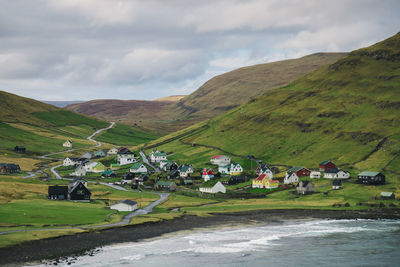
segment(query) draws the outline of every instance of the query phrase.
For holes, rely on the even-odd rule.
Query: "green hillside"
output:
[[[290,82],[325,65],[335,62],[346,55],[346,53],[317,53],[299,58],[245,67],[217,76],[211,79],[193,93],[183,98],[171,108],[182,118],[182,113],[190,118],[199,118],[203,120],[206,118],[211,118],[240,105],[248,101],[253,97],[257,97],[272,89],[286,85]]]
[[[178,97],[163,99],[156,101],[122,100],[93,100],[88,102],[73,104],[65,108],[86,115],[91,115],[100,119],[115,120],[121,119],[121,122],[132,126],[138,126],[156,133],[170,133],[187,127],[199,122],[216,116],[247,102],[252,98],[261,95],[269,90],[285,85],[306,74],[328,64],[335,62],[347,54],[345,53],[319,53],[300,58],[250,66],[238,69],[215,77],[211,79],[193,93],[182,98]]]
[[[175,157],[201,159],[204,165],[209,160],[208,156],[218,152],[218,150],[192,145],[197,144],[213,146],[238,155],[254,154],[257,158],[273,164],[317,166],[318,162],[327,159],[333,160],[342,167],[369,170],[383,170],[387,172],[400,173],[400,110],[400,33],[390,38],[367,48],[357,50],[333,64],[321,68],[283,87],[269,91],[262,96],[213,119],[165,137],[152,144],[166,151],[175,151]]]
[[[17,145],[22,145],[26,147],[29,155],[36,154],[44,154],[63,150],[62,143],[69,139],[73,141],[74,148],[93,147],[93,143],[85,139],[97,129],[106,127],[110,124],[104,121],[89,117],[65,110],[31,99],[0,91],[0,122],[0,154],[7,154],[18,155],[12,152],[13,148]],[[116,125],[110,134],[106,132],[100,135],[101,141],[117,145],[131,145],[155,139],[160,136],[147,135],[144,131],[126,126]]]

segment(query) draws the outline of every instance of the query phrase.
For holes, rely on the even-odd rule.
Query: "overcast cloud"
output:
[[[0,89],[32,98],[46,100],[84,100],[105,98],[124,99],[153,99],[162,96],[191,93],[213,76],[244,66],[296,57],[318,52],[350,51],[382,40],[400,31],[400,1],[338,0],[333,1],[315,0],[273,0],[235,1],[231,0],[193,1],[178,0],[174,1],[82,0],[11,0],[0,0]]]

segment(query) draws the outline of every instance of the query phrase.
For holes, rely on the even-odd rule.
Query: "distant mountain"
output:
[[[40,101],[47,104],[55,105],[54,106],[62,108],[72,104],[75,104],[84,102],[86,101],[50,101],[42,100],[44,101]]]
[[[146,128],[167,133],[181,129],[203,120],[211,118],[248,101],[254,97],[259,96],[272,89],[287,84],[292,81],[327,64],[331,64],[346,55],[346,53],[319,53],[297,59],[287,60],[245,67],[214,77],[190,95],[183,97],[182,96],[156,99],[157,103],[153,101],[143,101],[131,100],[127,101],[117,100],[96,100],[67,106],[66,108],[83,114],[95,116],[104,119],[120,119],[125,123],[132,125],[139,125]]]
[[[369,47],[353,51],[347,56],[334,63],[321,68],[300,78],[285,86],[268,91],[262,96],[251,100],[247,103],[205,122],[163,137],[152,144],[159,149],[172,152],[184,159],[189,156],[198,160],[204,158],[208,163],[210,149],[195,145],[200,144],[217,147],[223,150],[244,156],[250,154],[269,163],[292,165],[318,166],[318,162],[329,159],[345,168],[354,168],[360,170],[373,170],[400,173],[400,33],[388,39]],[[230,82],[229,87],[235,87],[235,82]]]

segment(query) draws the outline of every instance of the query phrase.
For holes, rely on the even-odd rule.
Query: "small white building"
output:
[[[63,147],[70,148],[72,148],[73,144],[72,146],[72,141],[70,140],[68,140],[63,143]]]
[[[75,161],[72,159],[68,157],[66,157],[63,161],[63,166],[73,166],[75,165]]]
[[[165,153],[163,152],[161,152],[157,150],[156,151],[152,151],[152,152],[149,156],[150,160],[152,163],[156,163],[167,160],[167,157]]]
[[[230,168],[230,175],[239,175],[243,172],[243,168],[242,167],[239,163],[233,162],[232,161]]]
[[[297,183],[299,180],[299,178],[295,172],[291,173],[286,173],[285,177],[284,178],[284,184],[290,184]]]
[[[118,151],[118,148],[114,147],[110,149],[109,149],[107,153],[107,155],[117,155]]]
[[[194,171],[193,167],[192,165],[188,165],[184,164],[185,165],[182,165],[178,168],[179,174],[181,178],[185,178],[189,176],[190,173],[191,175]]]
[[[225,165],[227,166],[218,166],[218,172],[222,174],[230,174],[230,165]]]
[[[310,178],[321,178],[321,172],[317,171],[311,171],[310,176]]]
[[[137,202],[130,200],[124,200],[119,202],[118,202],[110,206],[110,210],[111,209],[117,210],[122,212],[127,211],[133,211],[137,209],[138,207]]]
[[[212,165],[225,166],[230,165],[231,161],[232,160],[228,157],[223,155],[215,155],[217,156],[213,156],[210,161]]]
[[[226,189],[224,185],[219,181],[213,181],[216,183],[211,183],[211,182],[204,184],[199,189],[200,192],[208,193],[212,193],[213,194],[221,192],[222,193],[226,193]]]
[[[118,154],[117,157],[117,161],[120,165],[124,165],[134,163],[137,161],[135,157],[135,154],[131,153],[133,154]]]
[[[81,177],[86,175],[86,173],[87,173],[85,168],[84,167],[80,165],[80,166],[77,167],[73,173],[70,173],[71,176]]]
[[[136,162],[135,165],[134,163],[130,169],[130,172],[133,173],[147,173],[148,170],[147,169],[145,165],[140,162]]]
[[[350,174],[349,172],[338,169],[330,169],[324,172],[324,178],[331,179],[346,179],[350,178]]]

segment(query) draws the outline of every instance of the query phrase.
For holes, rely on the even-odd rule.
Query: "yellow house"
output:
[[[276,188],[279,186],[279,181],[277,180],[267,179],[265,183],[265,188],[269,189]]]
[[[266,189],[277,188],[279,185],[279,181],[270,179],[268,175],[267,177],[267,174],[260,174],[257,178],[252,180],[252,188],[268,188]]]
[[[106,168],[103,164],[99,162],[100,163],[98,163],[93,167],[93,171],[94,173],[98,173],[102,172],[106,170]]]
[[[252,180],[252,188],[265,188],[265,184],[267,179],[266,174],[260,174],[259,177],[256,178]]]

